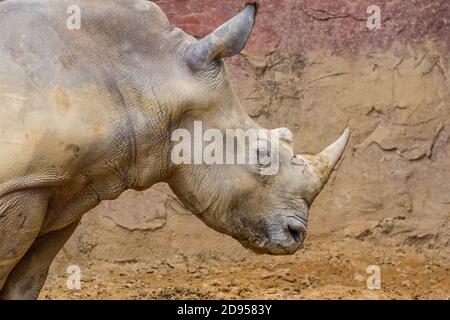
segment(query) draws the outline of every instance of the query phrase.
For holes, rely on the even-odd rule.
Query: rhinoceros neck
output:
[[[116,167],[124,173],[124,188],[145,189],[157,182],[164,180],[168,173],[167,162],[169,155],[170,136],[167,129],[170,122],[170,113],[168,109],[160,105],[148,88],[144,88],[131,81],[122,83],[116,79],[109,79],[108,94],[113,102],[106,113],[112,113],[115,125],[111,132],[111,136],[104,142],[107,143],[106,149],[111,151],[117,159]]]

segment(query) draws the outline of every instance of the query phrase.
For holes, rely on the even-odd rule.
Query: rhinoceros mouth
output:
[[[297,250],[301,248],[303,242],[299,241],[295,241],[288,244],[283,244],[275,242],[268,242],[263,246],[259,246],[245,242],[241,242],[242,245],[248,249],[252,250],[256,254],[279,255],[291,255],[298,251]]]
[[[282,224],[276,229],[273,228],[264,235],[261,239],[243,240],[239,240],[242,245],[247,248],[258,254],[283,255],[289,255],[294,253],[301,248],[306,236],[306,224],[299,219],[293,219],[293,218]]]

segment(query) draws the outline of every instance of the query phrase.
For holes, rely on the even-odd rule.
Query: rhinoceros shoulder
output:
[[[136,99],[129,94],[121,97],[118,78],[122,83],[127,81],[121,73],[128,62],[122,59],[124,50],[132,53],[136,52],[150,56],[153,50],[158,50],[160,39],[158,35],[169,26],[167,18],[155,4],[142,0],[117,0],[113,1],[83,0],[75,2],[81,8],[81,29],[67,29],[67,8],[75,3],[68,0],[10,0],[0,3],[0,93],[0,185],[16,177],[25,181],[29,177],[53,177],[57,180],[77,175],[82,169],[103,161],[113,162],[119,152],[130,153],[128,145],[132,135],[120,131],[127,119],[125,102],[133,103]]]

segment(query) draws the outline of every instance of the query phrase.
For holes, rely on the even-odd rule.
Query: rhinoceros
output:
[[[174,164],[170,159],[174,143],[170,133],[179,128],[192,129],[193,121],[201,121],[205,127],[224,131],[228,128],[261,129],[245,112],[235,93],[223,59],[240,53],[249,38],[256,15],[257,4],[247,3],[242,11],[204,38],[198,39],[169,24],[167,17],[156,4],[143,0],[88,1],[54,0],[7,0],[0,3],[0,294],[2,299],[33,299],[37,297],[46,279],[51,262],[76,228],[84,214],[102,201],[115,199],[127,189],[144,190],[159,182],[167,182],[182,204],[208,226],[237,240],[246,247],[258,253],[277,254],[291,254],[301,247],[305,237],[309,207],[322,188],[344,151],[349,135],[347,128],[340,138],[317,155],[294,155],[292,132],[286,128],[272,129],[281,137],[278,151],[279,171],[273,175],[258,174],[258,164],[223,165],[209,164]],[[74,13],[79,15],[78,24]]]

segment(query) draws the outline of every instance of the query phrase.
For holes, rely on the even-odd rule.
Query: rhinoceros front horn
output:
[[[341,157],[344,152],[347,143],[349,138],[349,129],[347,128],[341,136],[333,143],[318,154],[314,155],[304,155],[298,157],[305,159],[312,168],[319,180],[316,192],[318,193],[323,187],[327,181],[334,167],[337,163]]]
[[[200,69],[208,65],[212,62],[221,58],[232,56],[240,52],[244,47],[250,35],[254,23],[257,7],[256,3],[250,3],[245,6],[245,9],[211,33],[199,41],[188,50],[186,58],[189,65],[195,69]]]

